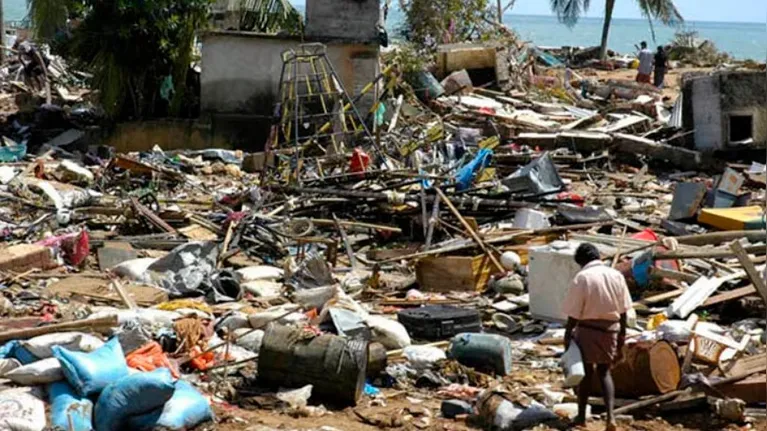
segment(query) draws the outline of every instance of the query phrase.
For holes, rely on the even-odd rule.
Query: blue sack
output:
[[[133,416],[145,414],[163,406],[173,396],[175,387],[170,371],[166,368],[159,368],[154,371],[134,374],[123,378],[107,386],[99,396],[95,406],[94,421],[96,431],[117,431],[121,429],[135,429],[127,425],[128,420]]]
[[[13,358],[17,359],[23,366],[40,360],[20,344],[22,343],[17,340],[12,340],[0,346],[0,359]]]
[[[163,407],[146,414],[129,418],[129,429],[138,431],[155,429],[159,427],[172,430],[178,430],[191,429],[201,423],[213,419],[213,414],[208,401],[199,391],[186,381],[178,380],[175,386],[175,390],[172,397]]]
[[[53,356],[60,361],[65,378],[76,391],[78,395],[85,397],[97,394],[109,384],[116,381],[129,374],[123,351],[118,339],[116,337],[111,339],[101,347],[89,353],[71,351],[59,346],[52,346]]]
[[[488,148],[484,148],[479,150],[474,159],[462,167],[456,174],[456,190],[461,191],[470,188],[476,173],[488,166],[492,158],[493,150]]]
[[[51,405],[51,426],[57,430],[86,431],[93,431],[93,426],[92,421],[93,403],[89,398],[77,396],[74,389],[66,381],[62,381],[49,384],[49,401]],[[70,428],[70,417],[72,426]]]

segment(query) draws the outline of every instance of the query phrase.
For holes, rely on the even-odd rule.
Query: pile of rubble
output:
[[[659,417],[690,410],[721,426],[765,419],[754,407],[767,402],[765,334],[765,215],[765,165],[726,164],[681,146],[680,104],[668,105],[653,88],[632,83],[590,81],[567,69],[530,76],[524,89],[486,90],[465,70],[447,71],[441,84],[426,76],[424,88],[407,86],[392,66],[382,75],[385,91],[365,112],[331,74],[326,80],[283,77],[283,94],[265,152],[218,150],[113,154],[105,148],[64,151],[56,144],[0,167],[2,246],[0,264],[3,289],[0,360],[0,402],[25,406],[0,410],[2,420],[40,431],[48,424],[74,430],[211,428],[268,430],[281,424],[301,429],[460,429],[465,426],[506,429],[566,427],[577,411],[576,396],[563,377],[560,358],[565,353],[562,302],[578,267],[572,255],[580,242],[596,244],[604,260],[624,274],[635,302],[623,361],[613,369],[620,417],[626,429],[647,429],[646,418],[658,425]],[[296,67],[302,60],[327,61],[322,51],[309,47],[284,57]],[[261,425],[251,426],[247,410],[256,410]],[[603,406],[593,398],[590,409],[596,420]],[[43,401],[46,389],[51,406],[48,416]]]

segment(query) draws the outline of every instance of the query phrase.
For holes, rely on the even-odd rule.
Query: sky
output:
[[[765,23],[767,19],[767,0],[674,0],[677,6],[685,20],[692,21],[741,22],[748,22]],[[516,0],[516,4],[510,13],[526,15],[552,15],[549,0]],[[614,13],[614,18],[642,18],[634,0],[617,0]],[[591,0],[591,8],[586,16],[593,17],[603,17],[605,0]],[[295,4],[304,4],[306,0],[290,0]],[[391,0],[393,4],[397,4],[399,0]]]
[[[765,23],[767,19],[767,0],[675,0],[676,5],[685,20],[690,21],[743,22],[752,22]],[[551,15],[550,4],[549,0],[517,0],[511,13],[530,15]],[[615,10],[613,14],[615,18],[642,18],[635,0],[616,0]],[[605,0],[591,0],[591,8],[586,16],[595,17],[602,17],[604,13]]]

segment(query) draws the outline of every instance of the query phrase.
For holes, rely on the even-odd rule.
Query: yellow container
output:
[[[703,223],[722,230],[756,230],[765,228],[765,215],[763,209],[758,206],[751,206],[747,207],[727,208],[718,209],[714,208],[702,210],[698,218],[698,222]]]

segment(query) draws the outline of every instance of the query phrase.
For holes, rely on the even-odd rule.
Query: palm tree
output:
[[[649,19],[656,19],[667,25],[676,25],[683,22],[683,18],[674,4],[673,0],[636,0],[642,14]],[[559,20],[569,26],[575,25],[582,13],[588,11],[590,4],[590,0],[550,0],[552,9],[557,15]],[[607,44],[612,16],[616,0],[605,0],[605,14],[600,52],[600,58],[605,59],[607,52]]]
[[[31,22],[35,37],[40,40],[49,40],[53,39],[58,31],[64,29],[66,25],[68,17],[74,2],[67,0],[27,0],[29,17]]]

